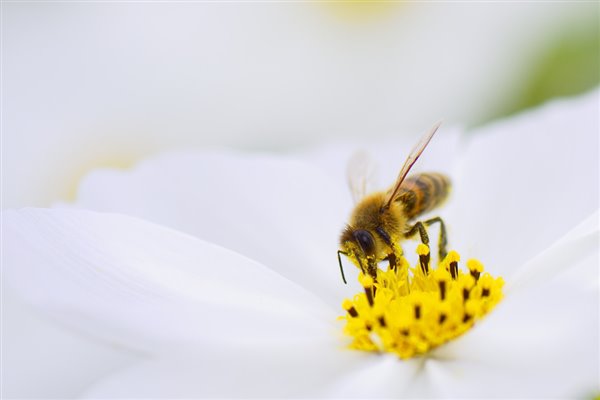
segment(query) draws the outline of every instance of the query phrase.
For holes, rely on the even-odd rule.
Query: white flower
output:
[[[186,4],[96,4],[93,8],[70,4],[61,7],[17,2],[6,4],[4,19],[4,123],[3,127],[4,163],[10,173],[3,176],[5,206],[46,205],[57,199],[70,199],[82,175],[98,166],[125,167],[154,153],[178,147],[216,145],[291,147],[298,143],[314,143],[326,133],[332,137],[363,136],[367,131],[380,136],[418,126],[442,115],[448,120],[473,123],[521,99],[517,97],[533,66],[561,30],[590,23],[585,17],[595,12],[594,4],[506,4],[469,8],[452,5],[418,3],[388,7],[371,24],[345,23],[329,11],[345,5],[253,3],[249,4],[197,2]]]
[[[346,23],[329,12],[331,5],[218,4],[207,2],[173,5],[110,3],[89,7],[74,3],[60,6],[13,2],[3,7],[4,55],[2,154],[3,161],[2,196],[4,207],[47,206],[57,199],[71,199],[82,176],[95,167],[127,167],[152,154],[176,147],[219,145],[285,148],[321,140],[324,132],[331,136],[401,134],[442,115],[446,121],[479,121],[516,100],[531,78],[532,69],[565,27],[590,25],[583,16],[594,16],[594,4],[504,4],[473,8],[436,4],[393,5],[368,23]],[[104,348],[45,323],[6,290],[3,294],[3,384],[4,396],[70,396],[93,377],[126,360],[108,356]],[[70,359],[59,365],[46,362],[59,356],[57,342],[74,350]],[[31,346],[40,349],[25,360],[21,354]],[[54,346],[41,344],[47,338]]]
[[[309,163],[299,158],[208,152],[177,153],[146,161],[130,172],[98,171],[83,182],[77,205],[97,212],[69,209],[27,209],[3,212],[3,270],[6,277],[25,298],[57,320],[87,334],[141,353],[141,362],[112,375],[90,389],[89,397],[244,397],[248,396],[441,397],[574,396],[598,389],[598,220],[597,121],[598,91],[572,102],[550,104],[541,110],[493,125],[467,138],[440,135],[418,165],[424,169],[457,153],[454,201],[442,214],[451,228],[451,247],[482,260],[487,269],[508,278],[506,300],[471,332],[421,358],[401,361],[395,356],[347,351],[336,316],[342,314],[341,300],[355,291],[342,285],[336,263],[337,237],[351,206],[342,178],[327,166],[342,164],[347,154],[343,148],[311,155]],[[393,177],[408,147],[386,145],[377,153]]]

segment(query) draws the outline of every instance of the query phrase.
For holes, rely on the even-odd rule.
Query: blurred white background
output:
[[[74,199],[78,180],[96,167],[128,167],[145,157],[169,149],[185,147],[228,146],[250,150],[293,151],[334,139],[418,135],[435,121],[472,126],[521,109],[555,95],[576,94],[598,83],[598,4],[594,2],[526,2],[462,3],[418,2],[369,4],[320,3],[196,2],[182,3],[140,2],[2,2],[2,207],[41,206]],[[47,323],[3,289],[2,393],[4,397],[73,397],[101,375],[135,358]]]
[[[377,6],[310,3],[175,3],[30,2],[3,4],[3,106],[4,206],[47,205],[54,200],[72,198],[78,179],[96,166],[129,166],[139,159],[170,147],[224,145],[253,149],[292,149],[328,138],[398,135],[402,132],[420,131],[438,119],[471,125],[491,117],[520,101],[538,62],[565,33],[594,36],[598,21],[596,3],[551,2],[451,4],[418,2],[381,4]]]

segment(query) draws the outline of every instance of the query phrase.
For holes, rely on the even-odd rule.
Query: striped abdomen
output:
[[[403,204],[406,216],[410,219],[427,212],[439,206],[447,197],[449,193],[451,185],[449,178],[443,174],[437,173],[422,173],[407,177],[400,187],[397,197],[397,201]]]

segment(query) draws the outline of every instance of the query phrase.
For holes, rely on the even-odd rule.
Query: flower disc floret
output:
[[[483,272],[484,268],[480,261],[472,259],[466,262],[468,272],[459,269],[460,255],[452,250],[436,269],[431,267],[429,246],[421,244],[416,248],[419,259],[418,264],[413,268],[403,256],[396,268],[385,271],[378,269],[376,279],[364,274],[359,274],[359,282],[364,290],[350,299],[344,300],[343,305],[346,315],[342,317],[346,322],[344,332],[352,338],[350,348],[357,350],[394,353],[404,360],[422,354],[463,334],[495,307],[502,298],[503,279]]]

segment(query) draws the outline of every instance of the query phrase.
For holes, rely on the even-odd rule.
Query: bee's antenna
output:
[[[348,254],[340,250],[337,252],[340,269],[340,270],[344,284],[347,284],[344,273],[342,263],[340,254],[342,254],[346,255]]]

